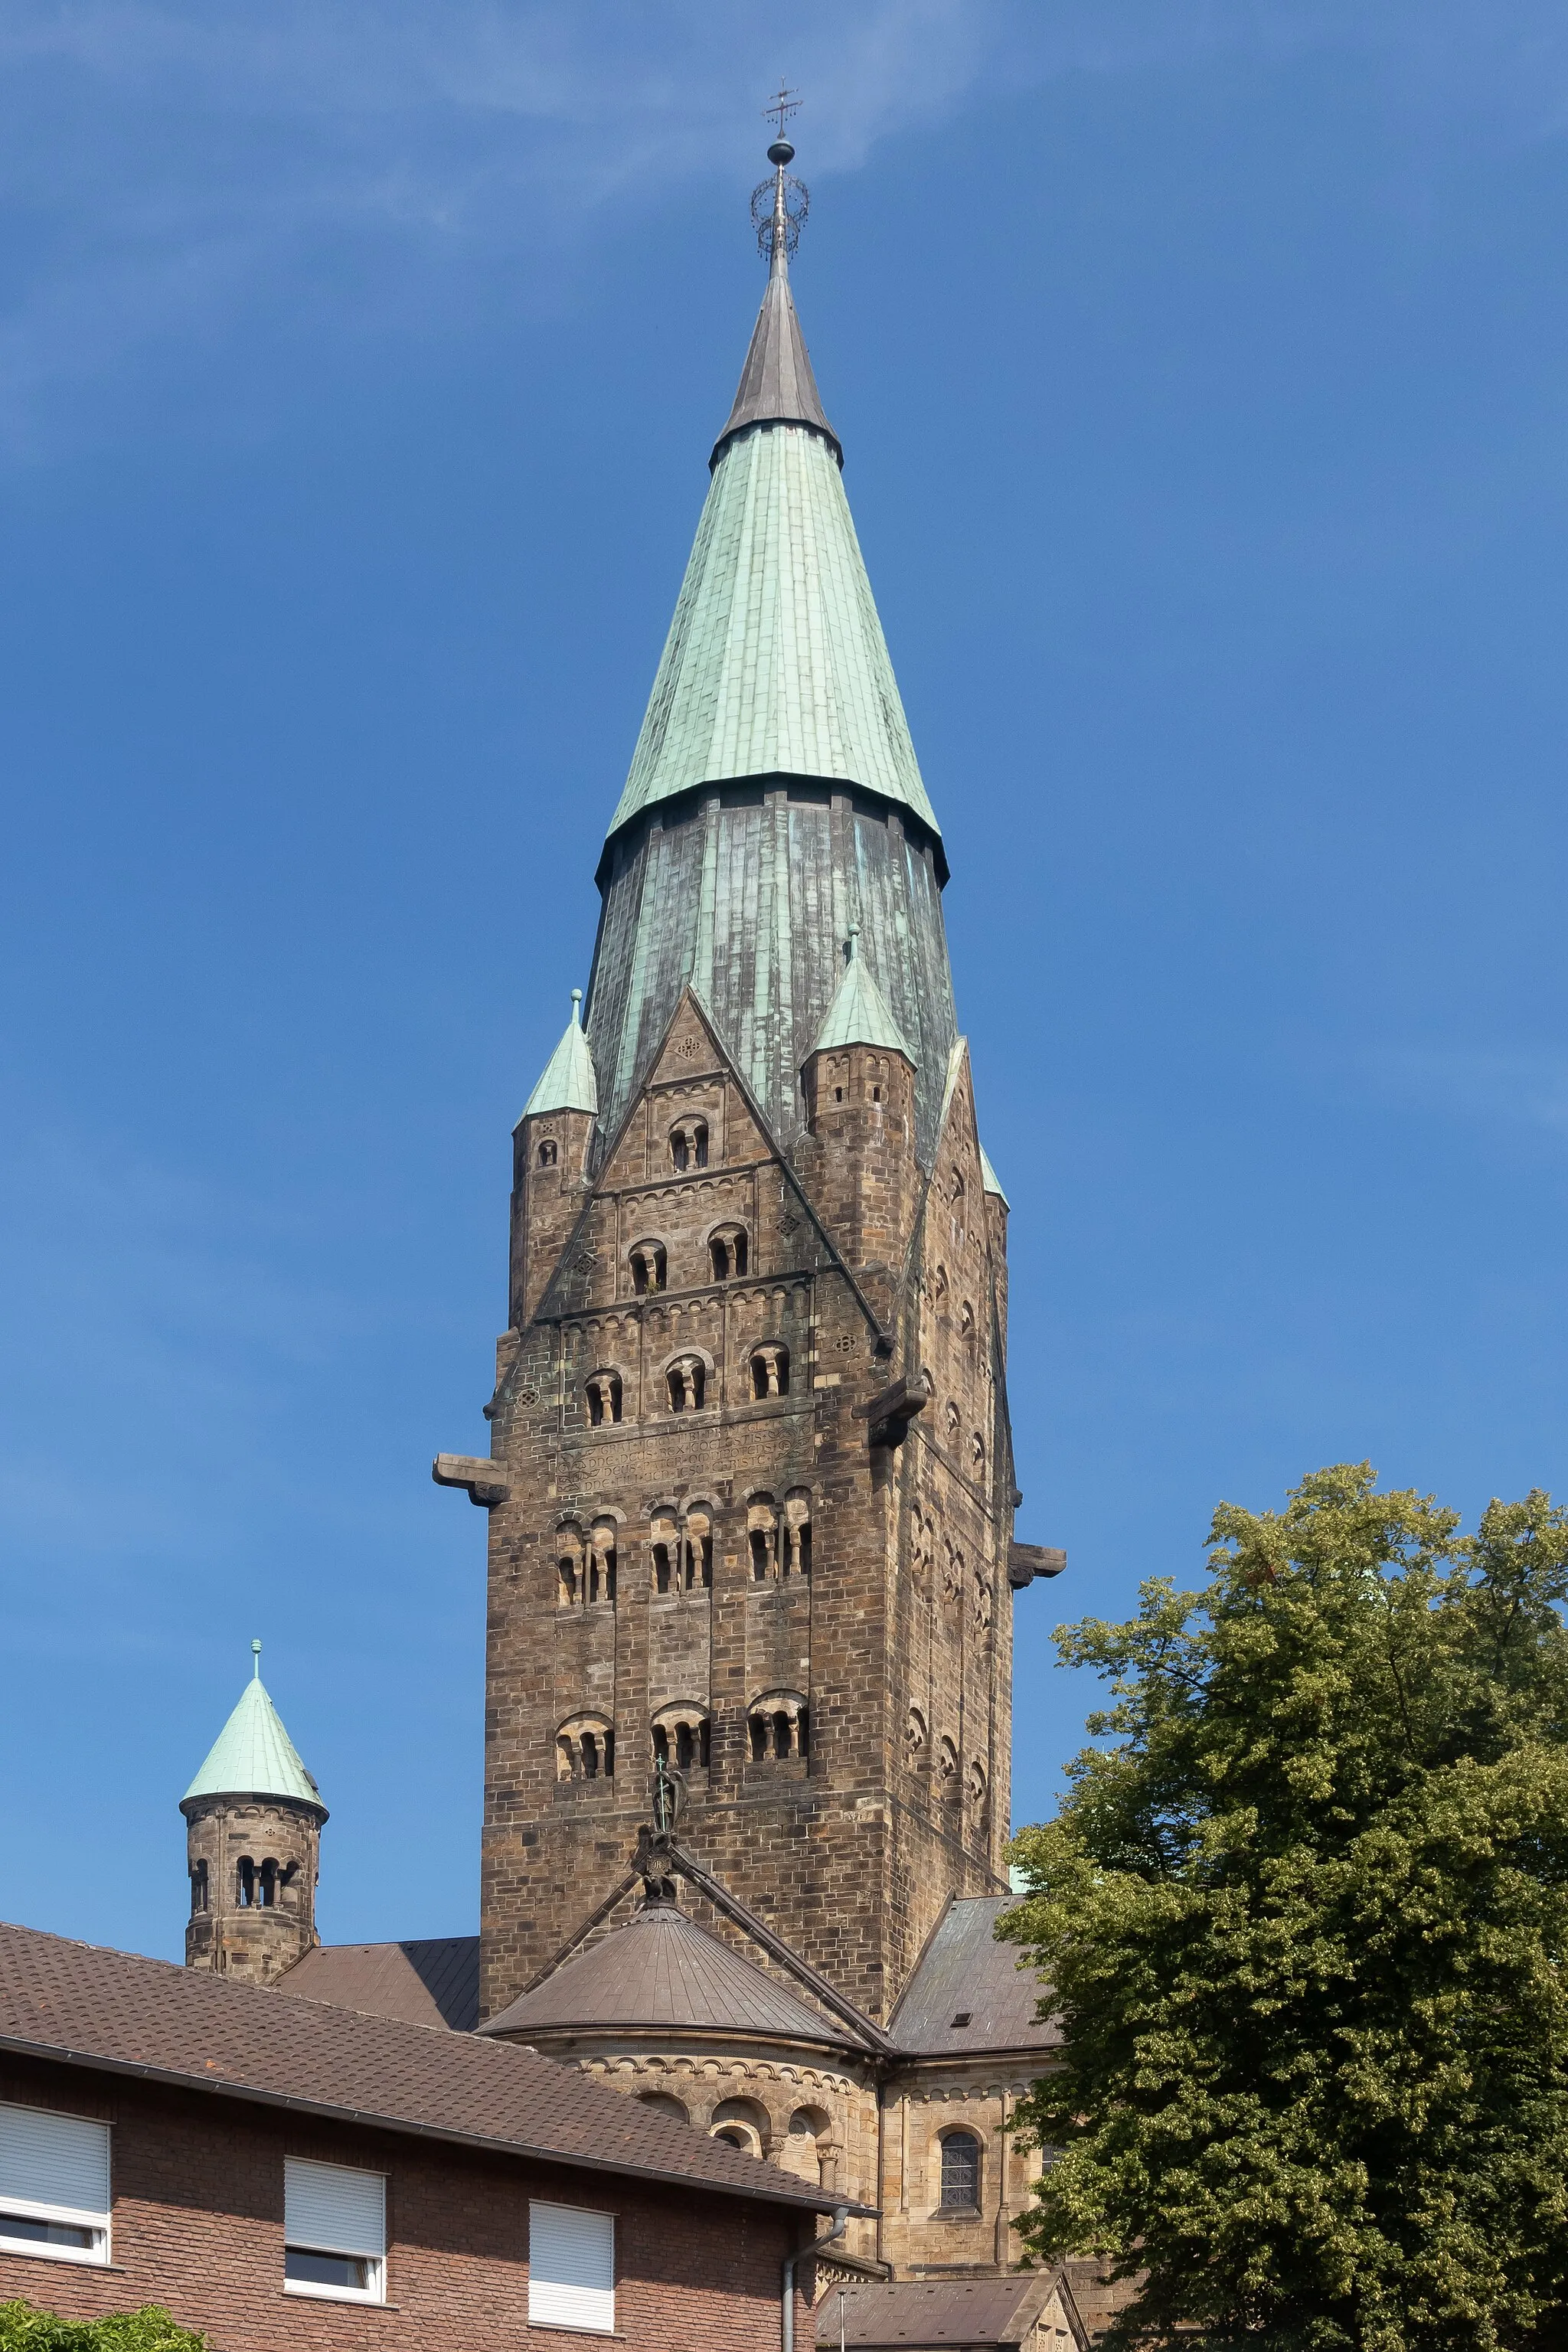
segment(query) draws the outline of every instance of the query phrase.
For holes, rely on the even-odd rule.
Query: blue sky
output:
[[[1021,1600],[1016,1819],[1044,1811],[1092,1694],[1050,1666],[1054,1621],[1126,1609],[1143,1574],[1196,1578],[1215,1498],[1270,1505],[1309,1467],[1352,1456],[1474,1512],[1565,1472],[1568,1071],[1563,981],[1568,28],[1545,5],[800,0],[776,19],[720,5],[13,0],[0,28],[0,1572],[5,1581],[0,1912],[44,1927],[174,1956],[184,1913],[181,1791],[242,1685],[258,1633],[271,1688],[331,1806],[320,1916],[329,1939],[460,1930],[476,1911],[484,1523],[427,1476],[436,1449],[480,1450],[503,1285],[510,1127],[588,969],[597,848],[624,774],[762,284],[745,214],[779,73],[802,88],[798,168],[814,194],[795,285],[952,874],[946,912],[984,1134],[1014,1204],[1013,1391],[1026,1538],[1068,1546],[1069,1578]]]

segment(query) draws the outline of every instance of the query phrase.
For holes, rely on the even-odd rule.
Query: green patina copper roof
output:
[[[1005,1209],[1010,1205],[983,1144],[980,1148],[981,1167],[984,1190],[1000,1200]]]
[[[812,1053],[859,1045],[899,1052],[914,1066],[917,1060],[864,960],[858,953],[858,927],[851,927],[847,945],[847,967],[826,1019],[813,1045]]]
[[[923,785],[841,478],[838,446],[823,415],[778,252],[731,420],[716,450],[710,489],[612,834],[642,811],[698,784],[776,774],[856,783],[914,812],[935,833],[936,821]]]
[[[295,1749],[259,1677],[259,1643],[254,1643],[255,1668],[253,1677],[184,1795],[184,1800],[222,1793],[273,1796],[313,1806],[324,1813],[319,1789]]]
[[[569,1024],[524,1108],[521,1118],[543,1113],[573,1110],[597,1114],[598,1106],[597,1082],[591,1050],[580,1021],[581,990],[572,991],[572,1016]]]

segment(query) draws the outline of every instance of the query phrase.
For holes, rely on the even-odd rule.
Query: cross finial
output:
[[[784,141],[787,121],[799,108],[801,103],[795,92],[788,88],[782,78],[778,92],[763,110],[763,118],[774,122],[777,140]]]
[[[253,1678],[258,1680],[262,1643],[259,1638],[253,1638],[251,1643],[253,1657]]]

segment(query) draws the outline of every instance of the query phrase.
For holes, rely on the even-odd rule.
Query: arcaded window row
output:
[[[800,1486],[787,1491],[781,1508],[771,1493],[753,1493],[745,1502],[745,1557],[749,1582],[761,1586],[810,1576],[812,1560],[812,1515],[810,1491]],[[707,1505],[656,1509],[650,1518],[647,1540],[648,1580],[655,1596],[669,1597],[711,1591],[714,1568],[714,1526]],[[620,1530],[617,1519],[607,1514],[595,1518],[586,1528],[576,1519],[563,1520],[556,1530],[556,1606],[572,1610],[616,1601]]]
[[[805,1696],[798,1691],[777,1689],[757,1694],[746,1707],[746,1759],[756,1763],[807,1759],[810,1752],[809,1708]],[[709,1768],[712,1757],[712,1712],[700,1702],[684,1701],[668,1704],[655,1714],[649,1727],[649,1762],[684,1772]],[[606,1715],[585,1709],[560,1725],[556,1736],[556,1774],[560,1782],[585,1782],[616,1776],[616,1728]]]

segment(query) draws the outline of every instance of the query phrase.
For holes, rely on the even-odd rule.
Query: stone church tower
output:
[[[274,1981],[317,1944],[314,1911],[321,1828],[329,1817],[318,1788],[296,1751],[260,1678],[260,1641],[254,1641],[253,1677],[180,1803],[186,1821],[191,1906],[185,1937],[185,1964],[264,1985]]]
[[[871,2021],[884,2021],[950,1897],[1002,1893],[1009,1806],[1011,1597],[1014,1474],[1006,1400],[1006,1204],[981,1146],[965,1043],[958,1034],[941,906],[948,858],[915,755],[843,487],[844,453],[818,395],[787,276],[801,206],[782,137],[755,208],[770,275],[650,700],[595,877],[603,899],[585,1017],[578,1008],[515,1129],[509,1326],[499,1343],[489,1460],[442,1455],[436,1475],[490,1510],[481,2012],[494,2017],[572,1940],[624,1875],[658,1759],[683,1776],[682,1844]]]

